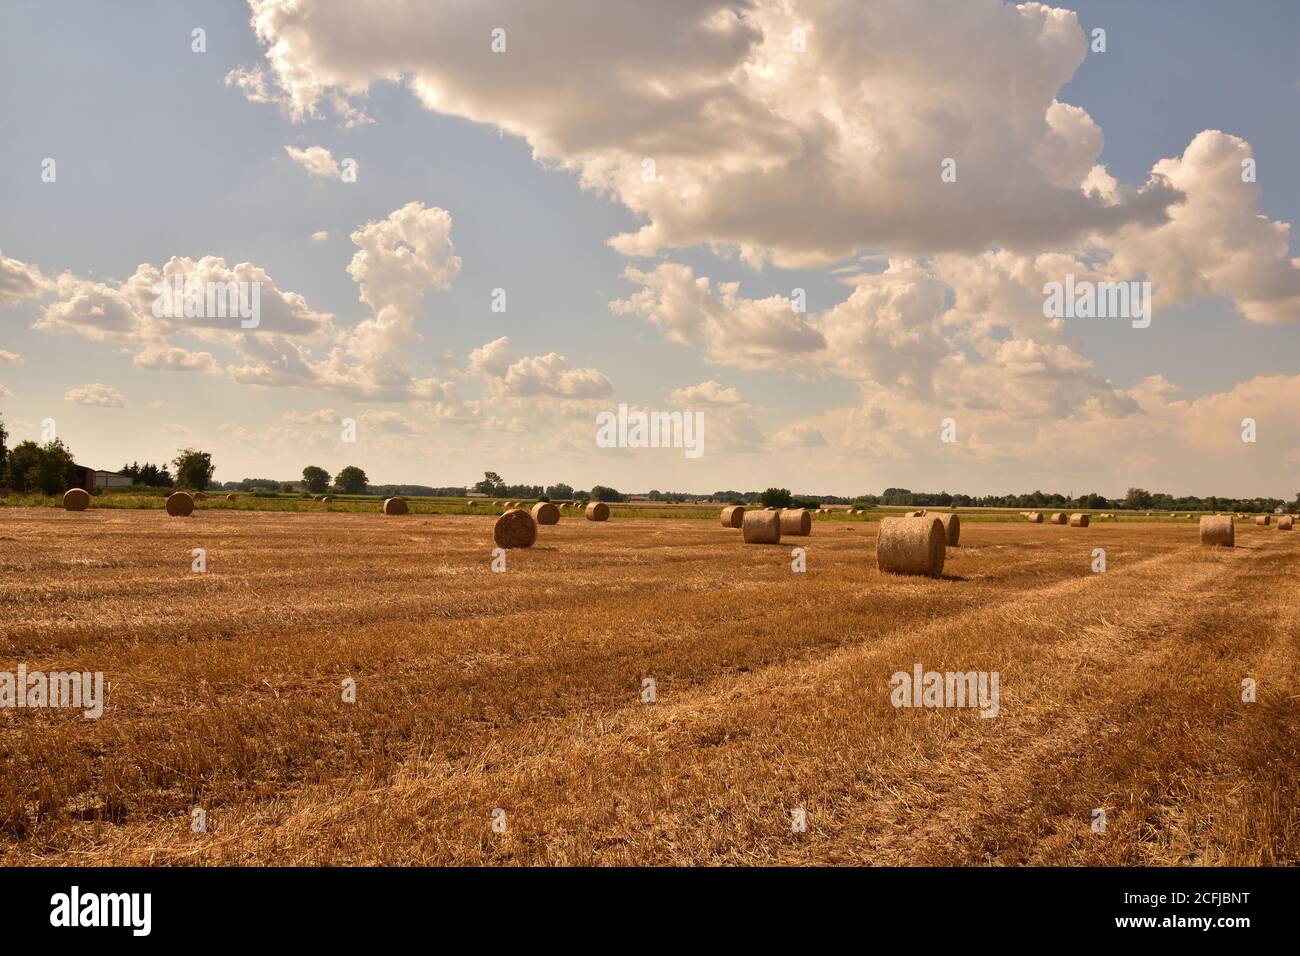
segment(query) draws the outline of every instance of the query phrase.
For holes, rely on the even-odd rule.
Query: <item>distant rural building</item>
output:
[[[127,487],[133,484],[131,477],[103,470],[98,470],[79,465],[73,465],[77,480],[74,486],[82,488],[89,492],[99,489],[115,487]]]

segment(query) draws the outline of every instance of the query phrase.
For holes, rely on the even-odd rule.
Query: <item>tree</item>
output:
[[[574,494],[574,489],[570,486],[564,483],[558,483],[545,488],[545,493],[550,499],[571,500]]]
[[[625,500],[623,495],[613,488],[600,485],[596,485],[591,488],[590,497],[597,501],[610,502],[621,502]]]
[[[15,490],[21,492],[37,492],[48,495],[57,495],[68,489],[76,479],[72,454],[60,440],[56,439],[41,447],[33,441],[24,441],[7,454],[8,484]]]
[[[475,484],[474,490],[484,495],[505,494],[505,487],[504,482],[500,475],[492,471],[488,471],[484,473],[484,478]]]
[[[302,475],[304,490],[314,494],[323,494],[329,489],[330,475],[325,470],[317,466],[308,466],[303,469]]]
[[[356,466],[349,465],[343,468],[334,478],[334,483],[340,492],[347,494],[365,494],[368,484],[368,477],[362,469]]]
[[[759,500],[764,507],[781,508],[787,508],[791,506],[792,500],[791,492],[787,489],[781,488],[769,488],[760,494]]]
[[[180,451],[172,463],[175,469],[175,483],[181,487],[199,491],[205,490],[211,481],[215,469],[212,463],[210,454],[199,450],[187,448]]]
[[[4,482],[4,477],[6,473],[7,456],[8,452],[7,447],[7,442],[8,434],[2,418],[0,418],[0,483]]]
[[[1129,488],[1123,501],[1124,507],[1128,509],[1146,509],[1152,507],[1153,497],[1150,492],[1140,488],[1131,487]]]
[[[36,442],[28,440],[18,444],[7,456],[7,484],[17,492],[27,492],[33,490],[32,482],[42,454],[40,447]]]

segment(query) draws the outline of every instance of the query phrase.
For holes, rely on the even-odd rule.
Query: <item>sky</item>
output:
[[[0,413],[14,441],[40,438],[47,419],[83,465],[112,469],[198,447],[213,453],[217,480],[299,477],[303,467],[361,465],[374,483],[471,484],[490,468],[510,482],[705,492],[782,486],[807,494],[874,494],[889,486],[979,494],[1043,490],[1120,495],[1131,485],[1178,494],[1293,497],[1300,488],[1300,262],[1290,224],[1300,219],[1300,10],[1294,3],[1126,2],[1015,6],[987,0],[569,2],[317,2],[69,4],[10,1],[0,6]],[[618,409],[702,412],[705,451],[598,446],[596,417]],[[255,283],[261,295],[256,329],[224,316],[155,316],[156,283],[174,277]],[[1149,281],[1152,318],[1045,316],[1046,285]]]

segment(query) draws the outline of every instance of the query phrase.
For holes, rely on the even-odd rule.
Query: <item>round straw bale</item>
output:
[[[1049,520],[1050,523],[1056,525],[1065,525],[1067,522],[1067,516],[1062,513],[1053,513]]]
[[[1037,512],[1029,512],[1027,515],[1027,520],[1032,523],[1043,523],[1043,517],[1041,513]]]
[[[194,503],[191,495],[184,492],[175,492],[166,499],[166,511],[169,516],[190,516],[194,509]]]
[[[947,513],[937,516],[944,527],[946,535],[946,545],[952,547],[958,546],[960,531],[960,518],[954,513]]]
[[[546,502],[539,502],[532,507],[531,512],[531,516],[538,525],[553,525],[558,523],[560,516],[559,509],[553,504]]]
[[[320,499],[321,503],[332,503],[334,500],[332,496],[325,495]]]
[[[233,502],[237,501],[237,496],[233,494],[226,494],[226,502]]]
[[[91,499],[90,493],[81,488],[72,488],[67,491],[63,497],[63,503],[65,510],[72,511],[83,511],[89,506]]]
[[[466,507],[471,508],[475,508],[477,504],[475,500],[468,500],[466,503]]]
[[[610,510],[607,504],[603,502],[596,501],[587,505],[586,510],[586,516],[587,520],[600,522],[605,521],[609,518]]]
[[[1233,521],[1230,516],[1201,516],[1199,523],[1199,537],[1201,545],[1211,546],[1234,547],[1235,539],[1235,531]]]
[[[503,548],[527,548],[533,545],[537,536],[537,522],[532,515],[521,509],[512,509],[500,516],[494,526],[494,540],[497,546]]]
[[[312,500],[314,502],[320,502],[324,496],[319,494],[313,495]]]
[[[1279,530],[1292,530],[1293,526],[1293,517],[1289,515],[1285,515],[1278,518],[1277,526]]]
[[[807,536],[811,534],[812,522],[811,514],[805,509],[786,509],[780,512],[780,529],[782,535],[797,536]]]
[[[1268,526],[1271,522],[1271,516],[1267,515],[1263,515],[1255,518],[1255,524],[1262,526]]]
[[[1090,518],[1088,514],[1081,513],[1071,514],[1069,521],[1069,526],[1074,527],[1085,528],[1089,526]]]
[[[493,507],[501,507],[502,503],[502,502],[498,500],[493,502]]]
[[[198,501],[202,500],[206,500],[207,496],[205,492],[201,491],[194,491],[191,496],[193,500]]]
[[[386,515],[404,515],[408,514],[409,510],[406,500],[400,497],[393,497],[385,500],[383,504],[383,513]]]
[[[917,510],[909,512],[904,516],[909,517],[924,517],[925,512],[921,510]]]
[[[724,528],[736,529],[741,527],[746,510],[745,506],[737,505],[724,507],[721,512],[721,523]]]
[[[746,511],[743,517],[742,532],[744,543],[765,543],[776,544],[780,543],[782,529],[780,515],[776,511],[769,509]]]
[[[877,568],[883,572],[926,575],[939,578],[944,564],[946,547],[946,534],[939,518],[932,516],[882,519],[876,542]]]

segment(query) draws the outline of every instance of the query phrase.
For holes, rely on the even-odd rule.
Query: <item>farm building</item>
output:
[[[77,478],[75,486],[90,491],[103,488],[120,487],[126,487],[132,485],[132,479],[127,476],[112,472],[93,469],[79,465],[73,465]]]

